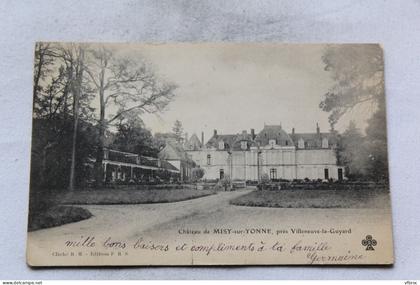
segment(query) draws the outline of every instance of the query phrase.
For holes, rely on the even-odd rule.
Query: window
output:
[[[322,148],[328,148],[329,145],[328,140],[327,138],[323,138],[322,141]]]
[[[222,150],[225,148],[225,145],[223,141],[219,141],[219,149]]]
[[[342,181],[343,179],[343,169],[342,168],[338,168],[338,180]]]
[[[211,156],[209,153],[207,156],[207,165],[211,165]]]
[[[241,141],[241,149],[246,150],[247,148],[247,141]]]
[[[270,139],[269,141],[269,145],[272,147],[274,147],[276,144],[276,140],[274,139]]]
[[[270,171],[270,179],[277,179],[277,169],[273,168],[271,168]]]
[[[219,175],[220,179],[223,179],[224,177],[224,169],[220,169],[219,171]]]
[[[288,141],[286,139],[285,144],[287,147],[288,145]]]
[[[298,142],[298,148],[302,149],[305,148],[305,143],[303,139],[301,137]]]
[[[326,169],[324,169],[324,179],[328,180],[329,178],[329,171],[326,167]]]

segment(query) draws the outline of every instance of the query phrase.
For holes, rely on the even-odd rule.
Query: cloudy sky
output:
[[[318,106],[324,95],[332,84],[329,73],[323,69],[321,57],[324,49],[322,45],[228,44],[172,44],[170,45],[136,45],[124,46],[124,51],[134,56],[142,56],[152,63],[159,76],[178,85],[174,101],[170,103],[165,112],[159,115],[144,115],[145,125],[154,132],[170,132],[176,119],[182,122],[185,130],[190,135],[194,133],[200,136],[202,130],[208,140],[215,128],[221,134],[236,133],[253,128],[258,132],[263,128],[264,124],[281,124],[289,133],[293,126],[297,132],[313,132],[318,121],[322,131],[329,131],[328,114],[320,110]],[[340,130],[347,126],[350,119],[355,119],[360,127],[364,127],[365,116],[360,116],[363,112],[357,112],[348,115],[335,127]]]

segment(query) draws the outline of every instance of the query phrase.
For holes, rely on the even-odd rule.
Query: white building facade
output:
[[[268,175],[272,180],[283,179],[289,180],[298,179],[327,179],[342,180],[344,176],[344,167],[337,165],[337,159],[336,155],[337,141],[332,133],[321,133],[318,126],[315,133],[295,133],[293,129],[291,134],[287,134],[280,125],[267,125],[256,136],[252,128],[250,133],[244,131],[240,134],[234,135],[219,135],[216,130],[208,142],[204,144],[203,135],[201,143],[195,134],[185,145],[186,150],[196,164],[205,170],[205,179],[220,179],[227,175],[234,180],[257,181],[264,174]]]

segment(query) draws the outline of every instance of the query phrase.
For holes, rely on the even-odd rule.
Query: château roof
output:
[[[322,139],[327,137],[329,145],[332,145],[337,143],[337,139],[333,134],[329,133],[323,133],[319,132],[321,133],[300,133],[290,134],[290,136],[294,142],[296,147],[297,146],[300,139],[303,139],[305,146],[306,149],[310,149],[321,148],[322,144]]]
[[[202,144],[197,135],[195,134],[193,134],[189,140],[185,143],[185,149],[188,150],[198,150],[202,148]]]
[[[225,149],[230,149],[233,144],[235,140],[237,135],[232,134],[228,134],[224,135],[214,134],[206,144],[206,147],[209,148],[215,148],[219,149],[219,142],[222,141],[223,141],[225,145]]]
[[[241,143],[242,141],[246,141],[247,143],[247,149],[248,149],[252,146],[256,146],[256,143],[253,139],[251,134],[249,134],[245,131],[244,131],[240,134],[236,135],[235,139],[233,143],[232,148],[234,150],[243,150],[242,147]]]
[[[184,149],[180,144],[170,140],[169,139],[166,143],[165,147],[159,152],[159,157],[160,159],[171,160],[177,160],[188,161],[191,159],[190,158]]]
[[[220,141],[224,141],[224,148],[221,150],[242,150],[242,141],[247,141],[247,149],[254,146],[259,146],[263,147],[269,145],[271,140],[275,140],[275,144],[279,146],[294,146],[298,147],[299,140],[303,139],[305,145],[305,149],[311,149],[322,148],[322,141],[324,138],[328,139],[328,147],[334,147],[338,143],[336,134],[329,132],[320,133],[318,123],[317,126],[316,131],[312,133],[295,133],[293,128],[293,132],[289,134],[283,129],[281,125],[265,125],[263,129],[253,138],[253,129],[251,130],[252,134],[248,133],[245,131],[239,134],[217,134],[216,129],[213,135],[206,144],[205,147],[220,150],[219,145]],[[202,148],[201,143],[197,136],[194,134],[189,141],[189,148],[185,148],[188,150],[198,150]]]
[[[255,140],[257,140],[255,141],[261,145],[259,146],[264,146],[268,145],[270,140],[275,140],[277,145],[284,146],[291,146],[295,145],[291,138],[287,133],[288,132],[284,131],[280,125],[265,125],[264,127],[257,136]]]

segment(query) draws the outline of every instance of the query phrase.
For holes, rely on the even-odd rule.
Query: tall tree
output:
[[[383,55],[381,47],[375,44],[366,45],[348,44],[342,45],[331,45],[326,48],[322,59],[325,65],[325,70],[330,72],[331,77],[334,81],[334,84],[326,94],[320,104],[320,108],[325,111],[330,113],[329,120],[332,128],[344,114],[360,104],[367,103],[371,103],[377,106],[384,101],[384,85],[383,78],[384,74]]]
[[[98,143],[98,148],[96,158],[95,169],[96,183],[101,186],[103,179],[103,171],[102,166],[104,151],[105,131],[121,117],[131,112],[136,111],[144,113],[157,113],[163,111],[174,95],[175,85],[166,82],[160,79],[146,62],[139,59],[120,56],[115,54],[113,50],[100,46],[93,46],[90,52],[90,57],[89,68],[85,69],[89,77],[90,81],[98,96],[99,102],[99,110],[98,126],[99,130]]]
[[[183,139],[183,127],[181,121],[177,120],[176,120],[172,129],[172,130],[176,137],[176,139],[178,143],[182,143]]]
[[[48,44],[38,43],[35,48],[34,97],[34,112],[33,135],[32,162],[31,173],[39,177],[34,184],[47,187],[51,186],[63,188],[67,186],[73,189],[76,170],[87,159],[89,151],[84,148],[88,147],[89,137],[92,131],[86,132],[86,125],[79,131],[79,117],[87,122],[94,112],[90,102],[92,98],[83,78],[83,72],[81,72],[81,55],[80,50],[81,46],[73,44],[64,44],[52,43]],[[73,185],[68,185],[72,181]]]
[[[366,151],[364,146],[365,142],[365,139],[360,131],[356,126],[355,121],[350,121],[350,122],[347,128],[343,133],[340,138],[339,149],[338,153],[339,163],[345,166],[346,176],[350,178],[355,178],[363,176],[366,174],[367,162]]]
[[[61,109],[63,105],[67,104],[67,94],[68,90],[65,86],[71,86],[73,70],[64,67],[65,60],[62,52],[57,44],[47,43],[37,43],[35,47],[34,79],[33,94],[33,107],[34,121],[32,157],[34,164],[38,158],[41,162],[39,168],[39,185],[46,185],[50,183],[47,176],[47,170],[48,164],[47,157],[49,153],[54,151],[57,146],[63,146],[60,142],[66,135],[68,130],[66,120],[68,109]],[[34,120],[41,120],[44,129]],[[67,153],[63,151],[62,154],[64,157]]]
[[[366,148],[368,152],[369,161],[368,170],[371,179],[378,180],[387,181],[389,176],[388,167],[387,142],[386,114],[385,102],[384,102],[379,105],[378,110],[374,114],[368,121],[368,125],[365,131],[366,133]]]
[[[332,129],[342,116],[357,106],[364,104],[370,104],[373,108],[372,116],[367,122],[366,135],[364,144],[360,146],[360,151],[364,151],[365,158],[370,158],[363,164],[364,168],[359,171],[372,179],[387,179],[388,175],[386,128],[385,96],[384,91],[384,75],[383,52],[380,46],[375,44],[363,45],[347,44],[349,45],[331,45],[327,47],[322,58],[325,65],[325,70],[330,73],[334,83],[321,102],[319,106],[323,110],[330,113],[329,120]]]
[[[42,82],[48,75],[52,71],[51,67],[54,62],[54,49],[51,44],[38,42],[35,47],[35,52],[34,75],[33,98],[37,98],[37,97],[43,90]]]
[[[72,85],[73,101],[74,101],[73,106],[73,126],[72,147],[72,151],[70,171],[69,186],[69,190],[72,191],[74,190],[75,180],[76,159],[76,155],[77,147],[76,149],[77,142],[77,138],[79,123],[79,108],[80,98],[82,94],[83,90],[82,84],[83,84],[84,62],[85,58],[83,57],[85,52],[83,47],[79,46],[77,50],[77,56],[75,66],[75,81]]]

